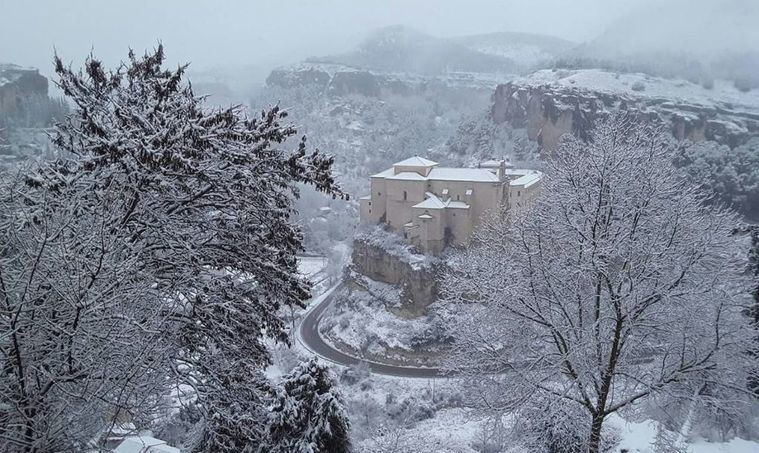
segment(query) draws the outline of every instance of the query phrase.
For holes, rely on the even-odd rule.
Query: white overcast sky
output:
[[[0,61],[37,67],[49,76],[54,47],[67,62],[79,64],[91,50],[111,66],[124,58],[130,46],[140,53],[161,41],[165,45],[170,63],[191,62],[193,70],[250,66],[269,67],[298,61],[307,56],[330,54],[354,47],[368,30],[382,26],[403,24],[440,37],[499,31],[521,31],[554,35],[579,42],[595,38],[617,20],[631,12],[648,14],[651,20],[635,21],[635,32],[652,24],[658,31],[639,33],[638,39],[651,37],[657,42],[683,40],[683,36],[690,36],[689,40],[707,42],[706,30],[713,22],[719,24],[718,36],[730,35],[736,44],[758,45],[759,0],[214,0],[0,0]],[[678,25],[691,27],[690,34],[678,32],[672,37],[670,26],[676,31]],[[658,11],[665,4],[678,4],[664,17]],[[718,21],[712,20],[729,9],[733,16]],[[626,40],[626,32],[617,37]]]
[[[0,61],[38,67],[48,74],[54,47],[67,61],[78,62],[91,50],[111,64],[123,59],[129,46],[139,51],[154,47],[159,40],[164,43],[171,62],[191,61],[194,69],[222,66],[280,64],[299,60],[306,56],[327,54],[353,47],[368,30],[385,25],[404,24],[438,36],[448,36],[499,31],[526,31],[549,34],[579,41],[593,38],[610,22],[644,0],[246,0],[0,0]]]

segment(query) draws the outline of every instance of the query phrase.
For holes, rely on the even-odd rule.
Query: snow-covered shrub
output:
[[[637,81],[632,84],[631,89],[634,91],[644,91],[646,87],[645,88],[645,84],[641,81]]]
[[[351,365],[343,369],[339,377],[340,383],[351,386],[366,381],[371,380],[371,373],[368,364],[362,361],[357,364]]]
[[[272,361],[282,373],[288,373],[294,369],[300,362],[300,358],[295,350],[285,345],[278,344],[272,347]]]
[[[479,453],[501,453],[506,451],[510,443],[509,434],[500,416],[489,417],[483,424],[472,444],[472,448]]]
[[[588,416],[577,403],[545,398],[541,398],[533,401],[517,412],[515,430],[518,442],[531,452],[562,453],[586,453],[588,449],[589,434],[588,427],[590,421]],[[611,452],[619,441],[619,434],[607,425],[602,433],[600,452]]]
[[[656,433],[652,448],[655,453],[688,453],[689,451],[687,445],[678,433],[665,429],[662,424],[658,424]]]
[[[407,425],[432,418],[434,418],[437,409],[432,401],[425,399],[421,399],[413,397],[408,397],[397,403],[387,405],[387,414],[390,420],[395,423]]]

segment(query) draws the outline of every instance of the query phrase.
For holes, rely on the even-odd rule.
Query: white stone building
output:
[[[504,206],[510,209],[518,208],[528,202],[538,194],[543,173],[533,170],[516,170],[505,160],[482,162],[478,168],[445,168],[430,160],[416,156],[394,164],[390,169],[371,176],[371,194],[360,199],[360,210],[361,222],[370,224],[383,223],[393,230],[399,232],[424,251],[434,254],[440,253],[447,245],[465,246],[469,242],[472,232],[486,212],[494,211]]]

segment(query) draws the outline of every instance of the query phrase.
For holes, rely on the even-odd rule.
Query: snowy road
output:
[[[318,329],[323,314],[331,302],[331,294],[340,284],[340,282],[312,301],[310,309],[303,318],[298,329],[298,339],[308,350],[326,360],[337,364],[347,366],[357,364],[362,362],[367,363],[373,373],[391,376],[417,378],[431,378],[443,376],[441,370],[434,368],[397,366],[368,361],[346,354],[332,347],[321,338]]]

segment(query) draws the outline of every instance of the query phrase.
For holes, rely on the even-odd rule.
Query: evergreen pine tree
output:
[[[285,379],[275,398],[269,429],[271,446],[269,452],[305,453],[341,453],[350,451],[349,430],[350,426],[341,397],[334,388],[334,384],[327,367],[313,359],[297,366]]]

